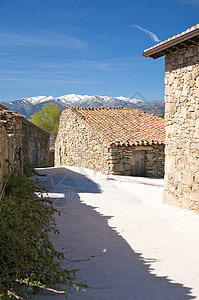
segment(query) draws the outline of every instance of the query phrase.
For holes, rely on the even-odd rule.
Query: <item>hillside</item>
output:
[[[46,96],[41,96],[21,99],[8,102],[0,102],[5,106],[23,115],[29,119],[37,111],[41,110],[44,104],[52,102],[57,104],[62,110],[68,106],[91,107],[95,108],[100,107],[126,107],[143,110],[149,113],[152,113],[156,115],[160,115],[164,113],[164,100],[148,101],[143,101],[138,99],[134,99],[123,97],[98,96],[91,96],[83,95],[69,94],[62,96],[58,97]]]

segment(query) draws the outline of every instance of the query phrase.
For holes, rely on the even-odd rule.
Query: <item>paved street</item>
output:
[[[84,292],[77,292],[71,288],[67,289],[70,294],[69,299],[91,299],[118,300],[128,299],[143,300],[147,299],[160,300],[169,299],[174,300],[199,299],[199,216],[193,212],[161,204],[164,183],[162,179],[139,178],[124,176],[108,176],[83,168],[69,167],[71,168],[53,168],[39,169],[39,172],[47,174],[47,177],[43,177],[50,192],[49,195],[56,205],[63,213],[61,217],[56,216],[57,224],[62,235],[51,237],[57,249],[67,251],[67,259],[61,265],[66,268],[79,270],[76,274],[79,281],[86,283],[90,287]],[[66,299],[61,295],[49,294],[40,294],[36,299]]]

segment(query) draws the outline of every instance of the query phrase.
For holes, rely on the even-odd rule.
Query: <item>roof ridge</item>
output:
[[[2,111],[3,112],[6,114],[7,114],[17,117],[15,116],[25,119],[25,116],[20,114],[16,112],[11,110],[12,109],[8,109],[6,106],[5,108],[1,107],[0,108],[0,115]]]
[[[70,114],[90,131],[97,135],[99,139],[107,144],[124,145],[134,145],[157,144],[164,144],[165,136],[165,129],[164,120],[155,115],[150,114],[136,109],[119,107],[103,108],[87,108],[67,107],[66,109]]]
[[[13,117],[18,117],[23,119],[23,122],[29,123],[30,125],[43,132],[46,134],[50,135],[47,131],[38,126],[27,119],[26,119],[24,115],[19,114],[6,107],[2,105],[0,105],[0,114],[1,116],[1,112],[5,114],[6,115],[11,115]],[[3,108],[4,107],[6,108]]]
[[[73,108],[75,111],[75,109],[90,110],[95,110],[110,109],[123,109],[128,108],[126,109],[131,109],[131,108],[119,106],[102,107],[87,107],[71,106],[66,107],[69,108]]]
[[[143,114],[145,114],[153,116],[162,119],[153,113],[149,113],[143,110],[137,109],[138,108],[122,107],[123,106],[119,107],[95,107],[97,108],[89,107],[81,107],[73,106],[69,106],[65,108],[68,109],[72,109],[70,110],[77,114],[78,112],[81,116],[81,113],[77,110],[84,110],[84,111],[88,110],[92,111],[101,110],[129,110],[142,113]]]
[[[25,118],[24,119],[23,121],[30,124],[30,125],[43,132],[48,135],[50,135],[50,133],[38,126],[32,122]]]

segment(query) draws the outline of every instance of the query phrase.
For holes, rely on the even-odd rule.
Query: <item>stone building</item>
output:
[[[8,174],[9,170],[8,160],[11,165],[17,172],[22,171],[23,167],[21,158],[22,152],[21,153],[22,145],[22,136],[21,132],[22,128],[22,122],[23,116],[20,115],[9,110],[4,106],[0,105],[0,133],[1,137],[0,148],[0,182],[2,182],[3,176]]]
[[[60,119],[59,129],[55,144],[55,166],[61,166],[65,165],[82,166],[109,174],[120,174],[129,175],[162,177],[164,174],[164,145],[165,133],[164,120],[154,115],[146,113],[142,111],[126,108],[119,107],[115,108],[88,108],[68,107],[63,112]]]
[[[180,34],[179,34],[144,51],[143,56],[148,57],[157,58],[165,55],[165,114],[166,136],[166,151],[165,180],[166,182],[164,194],[164,202],[176,205],[185,208],[193,209],[199,212],[199,24],[188,29]]]
[[[4,106],[0,104],[0,182],[2,182],[3,176],[8,174],[9,170],[9,164],[14,167],[17,172],[23,172],[23,165],[25,160],[29,160],[34,166],[38,166],[43,167],[49,165],[49,139],[50,135],[46,132],[40,128],[29,121],[23,116],[10,110]]]
[[[0,189],[1,191],[3,176],[8,174],[8,166],[6,160],[7,158],[8,160],[8,138],[6,132],[6,130],[4,126],[3,121],[2,123],[0,119]]]
[[[32,163],[34,167],[42,167],[49,166],[50,152],[50,134],[36,125],[24,118],[23,117],[22,126],[22,138],[23,154],[24,160],[28,160]]]

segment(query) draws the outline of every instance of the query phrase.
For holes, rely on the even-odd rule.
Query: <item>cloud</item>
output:
[[[134,27],[135,27],[140,30],[142,31],[152,39],[153,41],[158,42],[161,40],[156,36],[158,35],[156,35],[152,32],[138,25],[130,25]]]
[[[0,32],[0,35],[1,45],[8,46],[20,46],[39,47],[51,47],[62,46],[75,48],[79,48],[83,47],[83,43],[78,39],[64,35],[55,33],[53,32],[45,31],[47,32],[43,31],[41,32],[37,32],[33,34],[29,35],[20,33],[8,33]]]
[[[75,59],[64,59],[56,58],[50,59],[52,58],[37,59],[26,57],[28,58],[18,58],[20,59],[14,57],[13,61],[9,59],[0,58],[0,64],[4,67],[4,71],[1,72],[3,76],[1,80],[4,80],[11,75],[14,75],[19,77],[28,76],[42,76],[43,73],[45,77],[48,76],[57,77],[61,78],[69,76],[74,76],[85,77],[85,74],[90,75],[96,74],[97,76],[100,74],[114,71],[116,72],[120,72],[128,70],[129,66],[136,60],[133,57],[121,59],[122,58],[114,59],[97,60]]]
[[[14,84],[17,83],[23,85],[24,85],[25,82],[28,86],[32,86],[40,84],[40,83],[45,84],[52,84],[56,83],[57,84],[90,84],[88,85],[97,84],[102,84],[102,82],[98,80],[94,81],[96,80],[76,79],[67,79],[45,78],[40,78],[34,77],[27,79],[26,77],[22,78],[8,77],[7,79],[6,77],[4,82],[0,82],[0,86],[5,87],[6,83],[6,82],[10,84],[10,83]]]
[[[130,67],[131,69],[136,61],[137,64],[137,57],[114,58],[108,59],[90,60],[75,58],[69,59],[57,57],[52,59],[47,57],[42,59],[37,59],[33,57],[22,57],[18,58],[14,56],[12,59],[0,58],[1,65],[5,68],[0,75],[0,86],[14,85],[17,83],[26,85],[47,84],[97,84],[102,83],[102,78],[106,77],[110,79],[109,72],[119,72],[117,73],[126,72]]]
[[[199,4],[199,0],[181,0],[181,2],[184,2],[190,4],[190,3]]]

